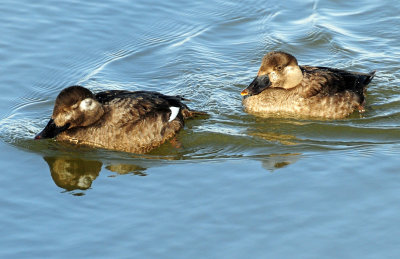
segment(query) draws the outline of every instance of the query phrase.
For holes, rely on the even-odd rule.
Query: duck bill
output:
[[[69,128],[69,124],[67,124],[61,127],[59,127],[55,124],[53,119],[50,119],[50,120],[44,129],[39,133],[35,136],[35,140],[40,139],[52,138],[56,136],[63,131],[64,131]]]
[[[267,75],[261,75],[263,76],[258,76],[252,81],[248,87],[244,89],[241,93],[242,96],[247,96],[247,95],[251,96],[252,95],[256,95],[260,93],[269,87],[270,87],[271,83]]]

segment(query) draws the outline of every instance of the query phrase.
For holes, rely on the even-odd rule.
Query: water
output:
[[[400,254],[399,238],[400,188],[399,162],[400,146],[400,79],[398,75],[400,7],[398,1],[273,1],[162,1],[156,4],[145,1],[59,1],[2,1],[0,8],[0,83],[3,91],[0,97],[1,177],[0,258],[88,258],[245,258],[397,258]],[[210,119],[189,121],[178,137],[183,146],[179,150],[168,144],[144,156],[67,145],[51,141],[32,141],[33,136],[44,127],[51,113],[54,99],[62,88],[79,83],[95,91],[110,89],[153,90],[168,94],[179,94],[191,99],[189,106],[210,113]],[[294,54],[301,64],[328,66],[359,71],[377,70],[377,75],[368,87],[367,113],[336,121],[320,121],[278,118],[258,118],[242,112],[240,91],[249,84],[256,74],[263,55],[270,50],[282,50]]]

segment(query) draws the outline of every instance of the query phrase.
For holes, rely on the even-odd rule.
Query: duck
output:
[[[288,117],[301,117],[321,119],[344,119],[357,110],[361,113],[365,112],[364,108],[366,87],[371,81],[375,75],[375,71],[367,73],[353,72],[335,68],[303,65],[299,67],[297,59],[293,55],[280,51],[273,51],[266,54],[263,58],[256,77],[241,93],[243,97],[242,103],[245,111],[251,114],[269,117],[271,116]]]
[[[187,100],[180,96],[171,96],[151,91],[140,91],[112,90],[99,92],[95,94],[87,88],[80,86],[71,86],[62,90],[56,98],[52,115],[44,129],[35,136],[35,140],[53,138],[58,141],[93,147],[140,154],[146,153],[158,147],[168,140],[174,141],[176,135],[184,126],[185,119],[206,115],[207,113],[190,109],[182,102]]]

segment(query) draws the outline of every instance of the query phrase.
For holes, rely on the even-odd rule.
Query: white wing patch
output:
[[[168,122],[170,122],[176,118],[180,110],[180,108],[179,107],[175,107],[171,106],[172,107],[169,107],[171,111],[171,114],[169,119]]]

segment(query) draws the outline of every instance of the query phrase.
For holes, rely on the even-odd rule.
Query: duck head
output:
[[[51,119],[43,130],[35,136],[35,139],[52,138],[64,131],[76,127],[82,127],[90,125],[97,121],[104,113],[103,106],[95,98],[91,91],[81,86],[72,86],[62,90],[56,99]]]
[[[303,75],[295,57],[289,54],[284,52],[274,51],[275,52],[270,52],[263,57],[262,63],[260,68],[256,77],[250,84],[250,85],[241,92],[241,96],[252,95],[256,95],[260,93],[266,89],[270,87],[276,87],[280,88],[289,89],[294,87],[298,85],[303,79]]]

